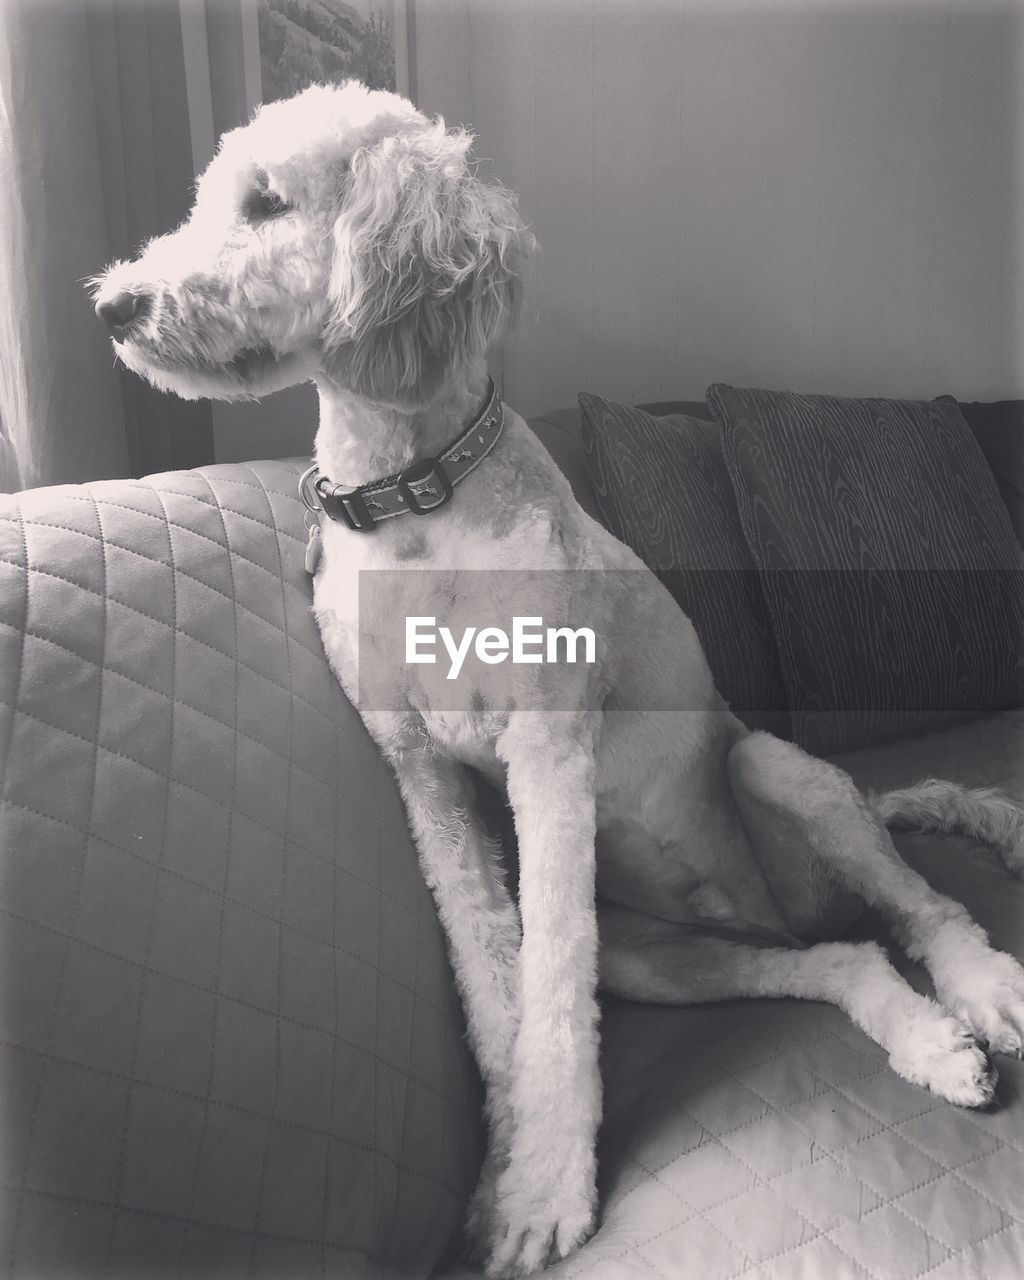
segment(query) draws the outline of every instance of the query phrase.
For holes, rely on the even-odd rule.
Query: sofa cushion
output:
[[[268,462],[29,492],[0,500],[0,691],[3,1025],[6,1256],[16,1276],[416,1276],[427,1276],[457,1226],[480,1156],[479,1089],[442,937],[391,776],[327,665],[312,615],[310,582],[303,570],[303,510],[294,490],[302,462]]]
[[[814,752],[826,753],[1019,703],[1024,695],[1024,600],[1021,553],[989,466],[954,401],[858,400],[716,386],[709,389],[708,402],[724,428],[723,446],[747,542],[759,569],[787,687],[795,740]]]
[[[993,473],[1020,543],[1024,546],[1024,400],[995,402],[960,402],[960,408],[979,443]],[[551,411],[531,420],[529,424],[548,449],[569,480],[579,501],[588,514],[600,519],[600,513],[587,472],[581,437],[581,415],[578,408],[565,408]],[[709,421],[713,416],[705,402],[670,401],[638,404],[638,408],[657,416],[680,414]]]
[[[580,397],[584,450],[596,497],[607,526],[659,576],[692,622],[702,642],[718,691],[748,725],[788,736],[789,721],[779,663],[755,567],[742,537],[716,424],[683,415],[658,416],[583,393]]]

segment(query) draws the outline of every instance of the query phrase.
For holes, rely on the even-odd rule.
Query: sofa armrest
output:
[[[480,1160],[479,1088],[442,939],[393,780],[327,664],[311,612],[296,479],[305,462],[277,461],[37,490],[0,499],[0,741],[2,768],[4,1068],[8,1112],[6,1206],[16,1218],[14,1273],[147,1275],[177,1256],[183,1274],[294,1274],[359,1274],[384,1259],[409,1276],[429,1274],[456,1227]]]

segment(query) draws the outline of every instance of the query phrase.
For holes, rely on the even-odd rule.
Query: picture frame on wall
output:
[[[350,78],[360,79],[374,88],[388,88],[414,100],[416,95],[412,0],[179,0],[189,119],[195,172],[198,176],[213,154],[217,139],[223,132],[245,122],[260,103],[286,97],[315,82],[338,83]]]
[[[388,89],[409,97],[412,92],[409,40],[409,0],[240,0],[242,11],[242,35],[246,105],[251,110],[260,103],[286,98],[315,82],[339,83],[354,77],[372,88]]]

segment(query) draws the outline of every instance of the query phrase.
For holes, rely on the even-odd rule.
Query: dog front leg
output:
[[[462,999],[475,1056],[485,1084],[489,1139],[487,1156],[467,1218],[467,1234],[478,1251],[493,1231],[494,1201],[498,1172],[507,1164],[512,1128],[511,1072],[518,1017],[518,957],[521,935],[518,913],[503,880],[499,864],[500,852],[487,834],[474,811],[473,787],[464,767],[422,745],[409,749],[387,751],[404,799],[423,874],[432,893],[448,941],[451,960]]]
[[[521,1006],[512,1085],[514,1127],[509,1163],[498,1182],[496,1233],[488,1271],[492,1276],[524,1276],[575,1249],[592,1230],[596,1205],[596,1137],[600,1114],[596,991],[597,937],[594,895],[596,819],[593,734],[578,718],[517,714],[497,743],[498,753],[506,765],[508,792],[515,818],[520,860],[520,908],[524,932],[520,960]]]

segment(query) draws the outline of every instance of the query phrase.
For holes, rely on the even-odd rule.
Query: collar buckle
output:
[[[376,522],[358,486],[349,488],[335,484],[321,476],[315,481],[314,489],[325,514],[331,519],[346,524],[352,531],[369,532],[373,530]]]
[[[453,492],[453,486],[447,475],[443,462],[435,457],[429,457],[411,465],[400,474],[397,480],[397,487],[409,510],[416,515],[425,515],[439,508],[449,501]]]

